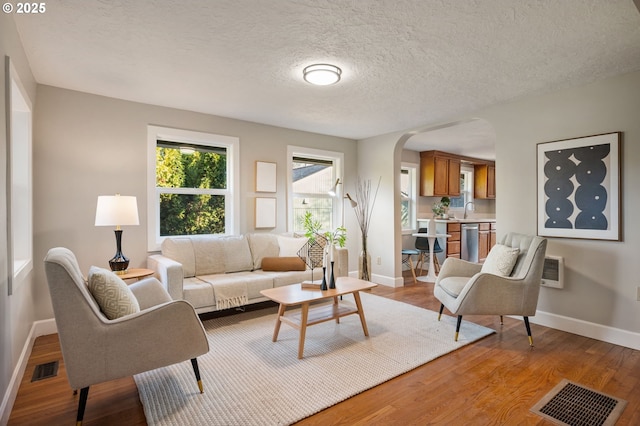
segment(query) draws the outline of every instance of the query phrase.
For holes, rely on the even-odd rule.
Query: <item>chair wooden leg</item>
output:
[[[416,279],[415,269],[413,264],[411,255],[408,255],[408,262],[413,278],[414,284],[417,284],[417,277]]]
[[[441,316],[444,308],[444,304],[441,304],[439,311],[438,320],[439,321],[441,320]]]
[[[533,342],[530,325],[529,320],[527,316],[524,316],[524,321],[527,332],[528,337],[530,346],[533,347]]]
[[[87,400],[88,398],[89,386],[85,387],[80,390],[80,395],[77,414],[76,422],[76,426],[81,426],[83,421],[84,414]]]
[[[504,324],[503,321],[503,317],[504,316],[500,315],[500,324],[503,325]]]
[[[439,262],[437,257],[438,256],[434,254],[434,265],[435,273],[438,274],[439,274],[440,268]]]
[[[198,359],[195,358],[191,359],[192,366],[195,374],[198,386],[200,393],[203,393],[203,386],[200,374],[198,365],[197,360]]]
[[[458,315],[457,320],[456,330],[455,335],[455,341],[458,341],[459,331],[461,326],[462,316],[463,315]]]

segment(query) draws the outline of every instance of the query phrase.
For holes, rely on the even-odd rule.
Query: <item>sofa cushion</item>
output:
[[[229,273],[233,272],[250,271],[253,269],[253,261],[247,237],[243,235],[241,236],[233,236],[221,237],[224,242],[225,266],[225,272]]]
[[[194,277],[196,274],[196,260],[194,252],[194,247],[192,243],[192,239],[189,237],[170,237],[172,238],[167,238],[162,242],[161,249],[162,255],[165,256],[182,264],[183,274],[185,278]]]
[[[489,273],[502,276],[509,276],[511,273],[520,253],[520,248],[512,247],[500,244],[496,244],[490,251],[482,267],[481,272],[484,273]]]
[[[279,253],[279,257],[289,257],[298,256],[298,253],[303,246],[308,242],[308,238],[304,237],[293,237],[278,235]]]
[[[253,233],[247,235],[253,263],[253,269],[261,269],[262,265],[262,259],[265,257],[277,257],[279,254],[279,247],[277,235],[272,233]]]
[[[198,276],[208,274],[225,273],[225,245],[222,236],[192,236],[191,238],[194,250],[195,260],[195,275]]]
[[[112,320],[141,311],[136,298],[125,282],[112,271],[94,266],[91,266],[88,279],[88,288],[94,298],[107,318]]]
[[[307,268],[304,260],[296,256],[291,257],[264,257],[262,260],[262,270],[267,271],[303,271]]]

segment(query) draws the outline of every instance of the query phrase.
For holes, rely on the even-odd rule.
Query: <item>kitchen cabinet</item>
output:
[[[481,199],[496,199],[495,182],[495,163],[492,164],[478,164],[474,165],[474,198]]]
[[[461,242],[461,223],[448,223],[446,233],[450,235],[446,242],[446,257],[451,257],[460,258]]]
[[[461,162],[459,158],[439,151],[426,151],[421,152],[420,173],[420,196],[452,196],[456,197],[460,195],[460,176]]]
[[[483,263],[486,259],[488,254],[491,249],[496,243],[496,223],[479,223],[478,246],[478,261]]]

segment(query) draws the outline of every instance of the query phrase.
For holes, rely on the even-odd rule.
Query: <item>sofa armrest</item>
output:
[[[182,264],[160,254],[154,254],[147,257],[147,267],[155,271],[155,275],[169,294],[173,300],[179,300],[184,299],[183,292],[183,271]]]

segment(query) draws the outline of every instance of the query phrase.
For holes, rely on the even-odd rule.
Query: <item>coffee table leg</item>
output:
[[[364,314],[361,302],[359,291],[357,291],[353,293],[358,312],[361,322],[364,333],[365,336],[369,336],[368,329],[366,324],[366,320]]]
[[[309,303],[302,303],[301,310],[301,318],[299,338],[299,342],[298,359],[302,359],[303,355],[305,339],[307,325],[309,308]]]
[[[334,297],[334,305],[335,312],[338,312],[338,306],[337,306],[339,302],[338,301],[338,297]],[[338,325],[340,322],[340,318],[338,317],[336,317],[335,320]]]
[[[280,304],[279,307],[274,330],[272,341],[276,343],[278,336],[281,324],[281,318],[284,314],[286,307],[284,304]]]

